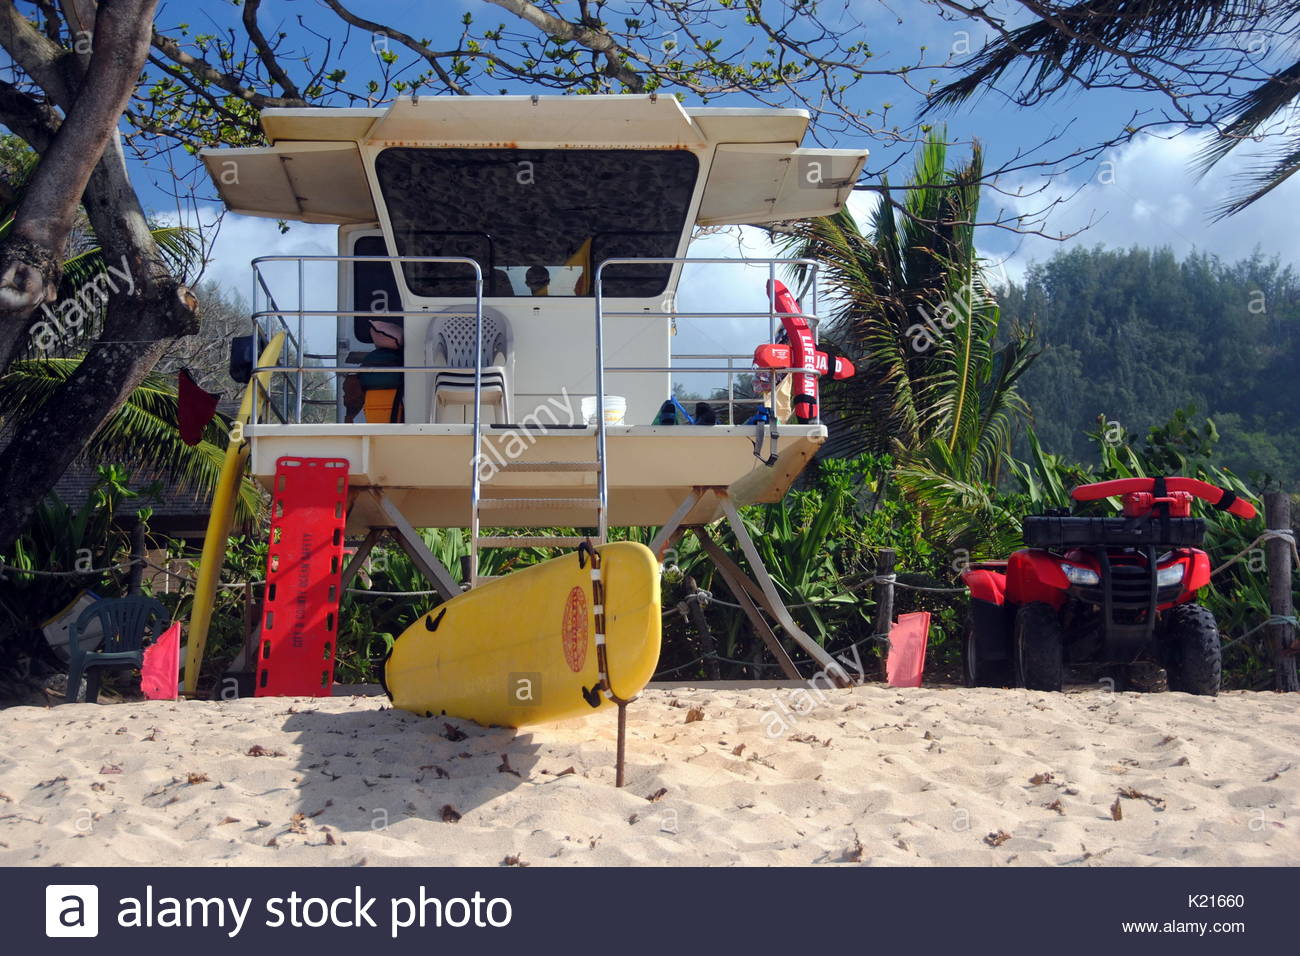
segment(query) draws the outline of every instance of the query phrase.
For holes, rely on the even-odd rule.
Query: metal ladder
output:
[[[492,512],[506,510],[530,513],[591,508],[594,519],[590,525],[599,529],[592,543],[605,544],[607,524],[604,485],[604,461],[599,455],[595,459],[568,461],[507,461],[498,466],[497,473],[509,474],[522,472],[552,474],[575,473],[596,473],[599,492],[595,497],[491,497],[482,495],[484,485],[476,471],[471,532],[470,582],[473,587],[492,579],[479,574],[481,550],[491,548],[537,547],[544,548],[577,548],[587,537],[579,535],[548,535],[521,533],[482,534],[482,527],[491,525]]]
[[[597,475],[596,497],[484,497],[484,483],[480,463],[484,462],[481,407],[483,348],[482,278],[478,278],[476,301],[475,391],[473,405],[473,455],[471,461],[471,507],[469,584],[472,588],[493,578],[479,574],[481,550],[492,548],[533,547],[575,548],[588,538],[584,536],[520,534],[483,535],[484,515],[503,510],[538,512],[591,508],[594,519],[591,526],[596,528],[593,544],[606,544],[608,529],[608,487],[606,461],[606,430],[604,418],[604,374],[602,322],[599,292],[596,297],[596,417],[593,458],[565,461],[528,461],[508,460],[493,464],[493,475],[525,473],[559,474],[592,473]]]

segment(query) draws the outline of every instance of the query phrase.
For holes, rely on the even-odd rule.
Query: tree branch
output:
[[[431,67],[450,91],[459,95],[465,95],[469,92],[449,74],[440,62],[439,56],[422,43],[406,33],[361,17],[348,10],[337,0],[323,0],[323,2],[345,22],[360,29],[398,41],[424,59]]]
[[[209,84],[245,101],[259,109],[304,107],[308,103],[299,97],[279,97],[262,94],[240,83],[237,78],[218,69],[203,59],[189,54],[173,39],[153,30],[152,45],[168,59],[183,68],[203,83]]]
[[[15,212],[9,237],[0,255],[0,369],[8,365],[18,341],[13,332],[43,302],[56,296],[63,253],[77,213],[78,202],[107,143],[116,135],[117,123],[133,94],[148,51],[148,43],[138,24],[151,22],[157,0],[103,0],[98,9],[88,75],[94,80],[83,85],[58,131],[34,173]],[[32,62],[35,72],[54,83],[62,52],[24,20],[22,29],[13,23],[18,11],[9,0],[0,5],[0,40],[20,62]]]
[[[575,42],[603,56],[606,62],[605,75],[620,81],[630,92],[639,93],[645,90],[645,80],[622,60],[623,48],[605,31],[577,25],[542,10],[528,0],[484,0],[512,13],[554,39]]]
[[[271,78],[280,86],[288,98],[302,100],[302,95],[295,84],[281,66],[266,38],[257,22],[257,14],[262,0],[244,0],[242,22],[262,62]]]

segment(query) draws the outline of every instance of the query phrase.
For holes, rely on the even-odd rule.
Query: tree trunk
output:
[[[67,89],[57,76],[72,54],[53,44],[22,18],[11,2],[0,3],[0,41],[27,74],[36,79],[67,114],[24,191],[7,240],[0,247],[0,369],[7,367],[30,330],[33,311],[56,297],[67,240],[75,220],[78,202],[106,146],[117,134],[118,123],[136,87],[150,47],[152,22],[158,0],[103,0],[98,6],[93,37],[75,34],[74,43],[88,43],[92,49],[76,101],[68,102]]]
[[[115,137],[92,175],[83,203],[108,262],[127,276],[116,279],[119,289],[109,299],[103,332],[72,376],[55,391],[48,401],[18,427],[0,459],[0,499],[7,503],[0,513],[0,554],[8,551],[36,508],[88,442],[152,369],[169,339],[198,331],[193,293],[168,274],[166,266],[149,232],[148,223],[129,180],[120,141]]]
[[[102,142],[80,196],[107,263],[118,270],[108,302],[103,332],[71,377],[14,434],[0,459],[0,552],[7,553],[40,502],[90,440],[154,366],[170,338],[197,332],[194,295],[169,274],[129,178],[117,125],[147,55],[156,0],[102,0],[95,23],[94,47],[82,85],[84,92],[72,106],[60,103],[69,114],[42,160],[40,169],[52,164],[56,148],[83,102],[97,111],[85,122],[109,126]],[[8,17],[13,4],[0,2],[0,40],[12,53],[19,42],[33,43]],[[48,64],[26,62],[29,56],[19,63],[28,74],[36,77]],[[63,156],[59,163],[74,163],[80,158]]]
[[[193,316],[192,296],[182,287],[173,286],[175,296],[171,305],[160,297],[123,296],[110,305],[102,341],[93,346],[74,373],[37,412],[24,421],[0,457],[0,498],[6,505],[0,511],[0,553],[7,552],[30,519],[37,506],[106,421],[150,371],[165,347],[166,340],[144,330],[177,326],[177,315]],[[154,341],[113,341],[122,335]]]

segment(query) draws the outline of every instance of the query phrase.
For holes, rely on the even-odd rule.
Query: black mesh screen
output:
[[[358,312],[371,312],[402,311],[402,305],[392,264],[385,262],[354,262],[353,267],[353,305]],[[357,239],[353,246],[353,255],[382,257],[387,256],[387,248],[383,238],[379,236],[364,236]],[[368,324],[369,315],[354,315],[354,335],[361,343],[372,343],[372,338]],[[401,316],[389,320],[402,324]]]
[[[475,259],[483,270],[488,295],[527,295],[539,287],[551,295],[591,295],[595,265],[608,258],[656,258],[673,256],[681,238],[698,172],[696,156],[683,150],[579,150],[435,149],[394,147],[378,155],[376,169],[395,234],[398,254],[409,256],[457,256]],[[407,282],[416,294],[436,297],[473,295],[472,270],[456,263],[405,264]],[[648,264],[607,268],[602,275],[607,296],[648,297],[664,292],[671,267]]]

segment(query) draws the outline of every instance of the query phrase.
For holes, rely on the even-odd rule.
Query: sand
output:
[[[1235,692],[1211,700],[1179,694],[1064,693],[946,688],[901,690],[875,685],[848,690],[650,689],[629,711],[628,786],[614,788],[614,718],[606,714],[516,732],[390,710],[386,698],[281,699],[11,708],[0,712],[0,865],[1066,865],[1252,865],[1300,863],[1300,704],[1295,697]]]

